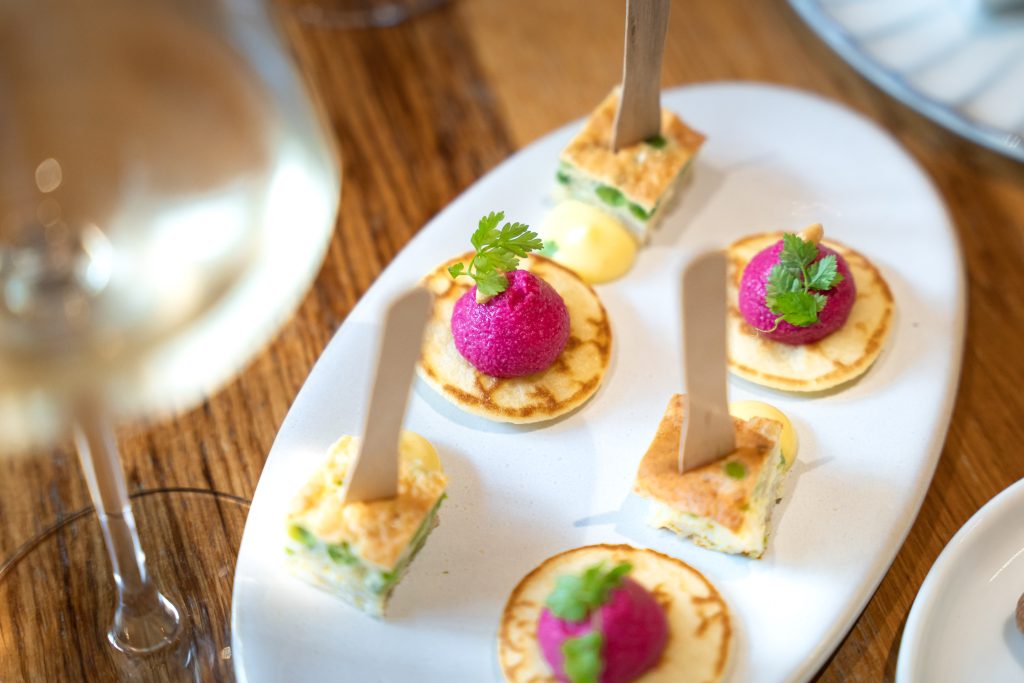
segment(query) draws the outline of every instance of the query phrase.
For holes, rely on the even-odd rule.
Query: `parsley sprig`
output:
[[[600,675],[604,667],[602,654],[603,642],[603,636],[600,630],[595,629],[587,634],[567,639],[562,643],[561,648],[564,660],[564,669],[570,683],[598,683]]]
[[[448,267],[448,273],[454,278],[465,275],[474,279],[477,287],[477,302],[481,303],[507,289],[508,281],[505,274],[516,269],[520,258],[525,257],[530,251],[541,250],[545,245],[535,232],[528,230],[529,226],[521,223],[507,223],[499,227],[505,216],[504,212],[492,212],[480,219],[478,226],[470,240],[476,252],[468,267],[460,262]]]
[[[818,253],[817,244],[810,240],[805,241],[795,234],[785,233],[779,263],[775,264],[769,273],[766,289],[765,303],[776,316],[773,327],[765,332],[773,332],[782,320],[796,326],[805,327],[818,322],[818,315],[827,303],[827,298],[819,292],[825,292],[842,282],[843,276],[839,273],[835,255],[829,254],[816,261]]]
[[[611,591],[620,585],[624,577],[632,568],[631,564],[624,562],[606,570],[603,561],[588,568],[581,574],[562,575],[557,578],[555,588],[546,600],[546,605],[553,615],[561,619],[572,622],[579,622],[586,618],[591,610],[599,607],[607,602]]]

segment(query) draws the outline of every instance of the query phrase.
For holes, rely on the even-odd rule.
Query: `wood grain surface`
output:
[[[527,143],[595,106],[621,75],[624,0],[456,0],[395,28],[348,30],[289,22],[287,31],[302,70],[323,101],[345,157],[341,215],[324,265],[304,302],[273,342],[231,383],[191,412],[155,424],[125,426],[119,433],[131,492],[177,487],[211,490],[250,499],[277,428],[320,351],[361,295],[402,246],[431,217],[490,168]],[[961,382],[947,442],[922,510],[897,558],[857,622],[817,679],[823,681],[892,681],[899,642],[909,608],[929,568],[950,537],[987,500],[1024,475],[1024,391],[1024,297],[1024,167],[954,136],[875,89],[827,48],[782,0],[692,0],[672,7],[662,78],[665,86],[736,78],[780,83],[816,92],[866,115],[898,139],[933,178],[957,226],[969,277],[968,334]],[[0,458],[0,565],[29,540],[88,506],[88,496],[70,442],[30,458]],[[73,623],[54,617],[46,643],[19,639],[19,624],[42,617],[30,607],[74,581],[104,581],[102,566],[81,575],[57,542],[50,567],[0,585],[0,681],[32,680],[19,665],[33,648],[50,649],[53,663],[46,681],[106,680],[110,671],[90,669],[77,658]],[[152,555],[182,548],[184,531],[171,525],[145,524],[144,545]],[[237,543],[245,507],[234,504],[217,512],[229,543]],[[220,596],[230,589],[229,573],[220,579]],[[227,609],[223,597],[210,610]],[[101,614],[92,604],[76,607]]]

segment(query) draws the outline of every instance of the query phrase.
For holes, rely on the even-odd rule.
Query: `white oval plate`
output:
[[[602,388],[584,407],[553,423],[518,428],[465,415],[417,381],[405,424],[434,442],[449,474],[449,498],[441,509],[441,522],[392,598],[387,621],[375,621],[289,576],[283,567],[284,519],[291,498],[337,436],[361,429],[369,361],[383,303],[451,255],[465,251],[479,216],[504,208],[511,219],[537,224],[546,211],[558,154],[580,123],[571,124],[529,146],[487,175],[428,224],[398,256],[359,302],[316,364],[279,431],[255,494],[238,558],[233,606],[233,654],[242,681],[497,681],[495,633],[506,596],[522,576],[546,557],[572,547],[599,542],[641,545],[681,558],[715,582],[734,610],[736,631],[734,680],[806,680],[825,662],[881,580],[917,513],[944,440],[958,375],[963,333],[964,287],[958,248],[944,207],[926,176],[889,136],[854,113],[809,94],[756,84],[709,84],[667,91],[662,102],[709,136],[690,186],[627,278],[598,288],[614,329],[613,359]],[[800,436],[800,452],[774,520],[770,546],[762,561],[717,554],[644,525],[645,504],[630,493],[633,476],[671,394],[681,389],[678,310],[678,267],[698,249],[723,245],[752,231],[797,229],[820,219],[830,235],[871,257],[892,287],[897,309],[893,333],[881,357],[862,379],[833,394],[813,397],[786,395],[730,378],[731,399],[767,399],[792,417]]]
[[[897,681],[934,683],[988,681],[1024,681],[1024,634],[1017,629],[1015,621],[1016,604],[1024,590],[1024,482],[1023,478],[990,500],[957,532],[935,562],[919,591],[908,617],[901,643],[896,673]]]

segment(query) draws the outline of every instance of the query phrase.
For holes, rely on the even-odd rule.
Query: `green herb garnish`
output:
[[[595,190],[595,194],[604,202],[614,207],[622,206],[626,201],[625,195],[619,189],[606,185],[599,185]]]
[[[290,537],[306,547],[312,549],[317,543],[316,537],[310,532],[298,524],[291,524],[288,529],[288,534]]]
[[[668,141],[662,135],[658,134],[651,137],[645,140],[646,144],[656,149],[661,149],[665,147]]]
[[[558,170],[556,173],[556,179],[560,184],[567,185],[571,182],[570,176],[562,170]]]
[[[327,546],[327,553],[333,562],[340,564],[354,564],[359,560],[351,550],[347,543],[340,544],[331,544]]]
[[[558,244],[553,240],[546,240],[543,247],[539,253],[546,257],[553,257],[555,253],[559,250]]]
[[[464,275],[471,277],[476,283],[478,294],[478,301],[497,295],[507,289],[508,283],[505,273],[515,270],[521,257],[525,257],[529,252],[542,249],[544,245],[535,232],[529,230],[529,225],[518,223],[506,223],[499,228],[499,225],[504,218],[504,212],[491,213],[481,219],[471,238],[471,242],[477,252],[467,267],[461,262],[448,267],[448,273],[454,278]]]
[[[744,464],[738,461],[732,461],[725,463],[724,468],[726,474],[731,478],[739,480],[745,478],[747,474],[747,470]]]
[[[607,602],[610,592],[619,586],[624,576],[633,568],[628,562],[621,563],[609,570],[605,570],[603,561],[588,568],[582,574],[562,575],[557,578],[555,588],[548,597],[545,604],[554,616],[567,621],[576,622],[585,619],[591,610],[600,606]]]
[[[640,220],[646,220],[650,218],[651,214],[642,207],[635,203],[630,203],[628,208],[630,212]]]
[[[843,281],[843,276],[837,271],[836,255],[829,254],[816,261],[817,245],[811,241],[805,241],[795,234],[787,233],[783,235],[783,247],[780,253],[780,262],[774,266],[769,273],[766,289],[765,303],[777,317],[772,328],[763,332],[775,331],[781,320],[803,328],[818,322],[818,315],[827,303],[827,297],[817,292],[825,292]]]
[[[585,635],[567,639],[561,644],[561,649],[564,659],[564,669],[570,683],[598,683],[604,665],[602,656],[603,636],[599,630],[595,630]]]

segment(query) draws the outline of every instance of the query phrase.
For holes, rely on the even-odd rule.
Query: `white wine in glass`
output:
[[[316,272],[333,229],[340,188],[338,161],[318,115],[278,40],[267,6],[246,0],[11,0],[0,5],[0,457],[28,457],[71,429],[97,513],[94,531],[64,534],[94,548],[99,533],[111,562],[116,603],[104,617],[106,638],[68,632],[64,604],[88,604],[88,600],[57,601],[63,590],[100,590],[86,580],[24,592],[48,543],[67,543],[57,528],[0,562],[0,598],[16,594],[33,604],[14,609],[12,599],[0,602],[0,680],[58,680],[57,657],[35,657],[45,649],[19,645],[49,640],[59,647],[105,648],[110,658],[89,654],[89,666],[108,659],[120,678],[189,680],[230,676],[230,667],[198,669],[204,631],[215,631],[225,643],[226,623],[213,624],[203,596],[179,594],[176,586],[160,585],[147,570],[111,428],[111,417],[153,416],[187,408],[225,382],[262,346],[294,308]],[[174,527],[199,533],[198,546],[168,549],[178,565],[214,546],[207,518],[222,513],[223,496],[214,505],[196,500],[160,509],[196,519]]]

